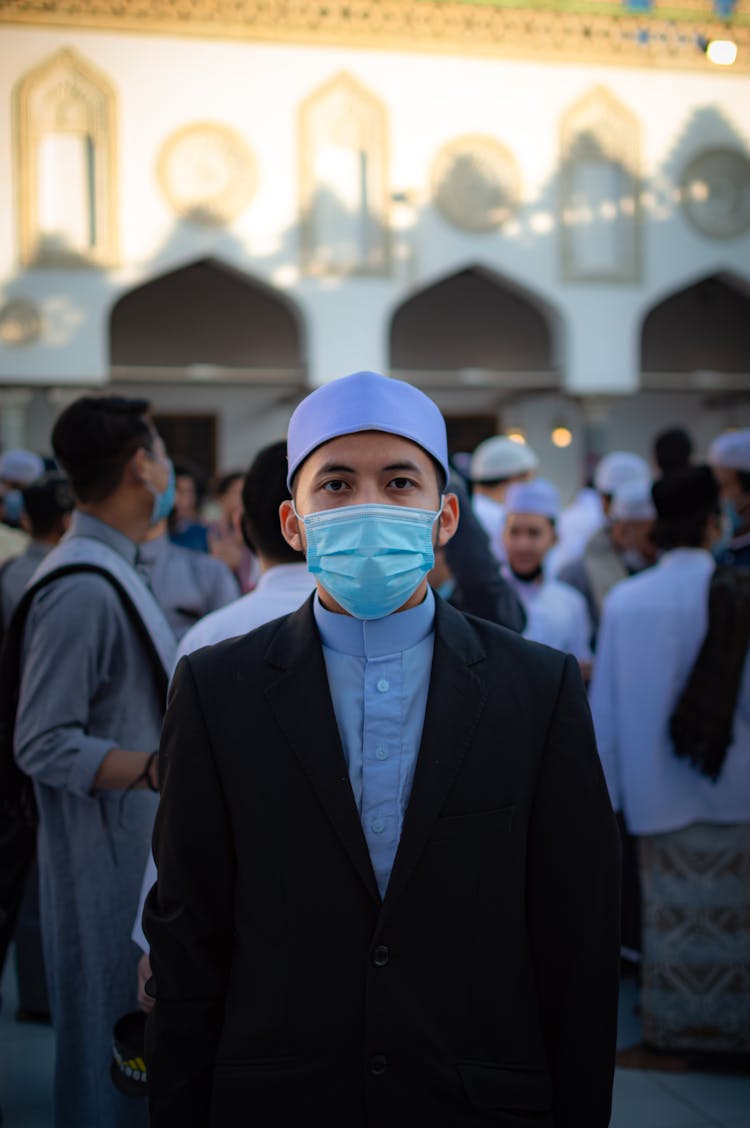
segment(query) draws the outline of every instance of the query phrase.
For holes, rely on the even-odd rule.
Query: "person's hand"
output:
[[[590,660],[579,659],[579,665],[585,685],[590,681],[593,669],[593,662]]]
[[[148,1014],[153,1008],[156,1000],[146,993],[145,988],[146,982],[151,976],[151,969],[149,953],[143,953],[138,963],[137,975],[138,985],[137,993],[138,999],[138,1007]]]

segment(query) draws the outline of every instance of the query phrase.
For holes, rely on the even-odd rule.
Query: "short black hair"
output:
[[[708,523],[711,517],[718,516],[719,510],[718,506],[709,510],[704,510],[688,516],[666,520],[657,518],[649,534],[649,538],[656,546],[664,551],[680,548],[698,548],[703,547]]]
[[[286,443],[284,439],[263,447],[256,455],[244,478],[242,493],[243,512],[242,525],[243,535],[249,547],[262,553],[264,557],[278,563],[304,563],[304,555],[295,550],[287,543],[281,531],[279,508],[282,502],[291,497],[286,483],[287,470]]]
[[[689,464],[693,451],[693,442],[687,431],[680,427],[673,427],[664,430],[657,434],[653,444],[654,458],[662,474],[670,473]]]
[[[32,537],[47,537],[59,527],[63,517],[73,509],[74,501],[68,480],[58,472],[50,472],[34,483],[25,488],[22,492],[24,508],[30,524]]]
[[[739,484],[742,492],[750,494],[750,471],[743,471],[740,470],[736,471]]]
[[[103,501],[113,494],[120,484],[127,462],[139,448],[152,449],[154,432],[147,418],[150,407],[149,401],[115,396],[82,396],[62,411],[53,428],[51,439],[56,458],[68,477],[75,497],[83,503]]]

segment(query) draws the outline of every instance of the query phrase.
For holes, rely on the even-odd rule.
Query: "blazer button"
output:
[[[378,1054],[373,1056],[370,1062],[370,1071],[372,1075],[378,1076],[384,1074],[387,1068],[387,1060],[385,1056],[381,1054]]]
[[[383,944],[375,947],[372,957],[373,964],[377,967],[383,967],[387,965],[390,957],[389,948]]]

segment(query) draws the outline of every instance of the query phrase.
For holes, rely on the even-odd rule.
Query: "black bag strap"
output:
[[[13,751],[13,741],[21,678],[21,651],[26,620],[33,600],[42,589],[67,575],[85,573],[101,575],[115,589],[147,655],[160,699],[165,702],[169,679],[150,634],[127,590],[112,573],[100,565],[79,562],[62,566],[49,572],[25,591],[4,634],[0,651],[0,812],[8,813],[21,811],[26,820],[36,823],[36,805],[30,780],[17,765]]]

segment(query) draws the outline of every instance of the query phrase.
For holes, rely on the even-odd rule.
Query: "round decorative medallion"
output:
[[[35,343],[40,338],[42,327],[42,319],[39,309],[32,301],[22,298],[15,298],[6,303],[0,310],[0,342],[7,346],[21,346]]]
[[[169,203],[178,215],[195,223],[206,225],[220,225],[230,222],[245,209],[255,193],[257,179],[255,158],[244,141],[233,129],[220,124],[207,122],[191,124],[174,133],[164,144],[158,157],[157,174],[162,189]]]
[[[683,174],[680,197],[683,210],[690,223],[701,233],[716,238],[726,238],[741,235],[750,225],[750,159],[737,149],[716,148],[702,151],[689,163]]]
[[[461,230],[478,233],[494,230],[508,220],[517,209],[520,198],[520,173],[516,162],[509,150],[492,138],[484,136],[465,136],[448,143],[438,153],[433,163],[431,177],[431,188],[434,205],[446,221]]]

